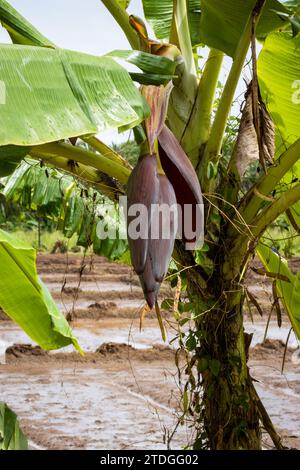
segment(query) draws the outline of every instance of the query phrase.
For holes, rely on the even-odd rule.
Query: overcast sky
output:
[[[43,33],[47,37],[60,47],[76,50],[97,55],[102,55],[115,49],[131,49],[122,31],[100,0],[8,0],[17,10]],[[128,12],[143,17],[142,4],[141,0],[132,0],[129,7]],[[108,143],[127,139],[124,135],[118,136],[116,132],[110,131],[101,137]],[[9,36],[4,29],[0,27],[0,42],[10,42]],[[224,81],[230,66],[231,60],[226,58],[222,75],[222,81]],[[238,94],[243,93],[243,82],[238,88]]]

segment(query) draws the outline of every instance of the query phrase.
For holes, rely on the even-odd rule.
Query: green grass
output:
[[[69,251],[73,249],[76,245],[77,237],[75,234],[70,240],[64,237],[61,232],[57,231],[49,232],[44,230],[41,234],[41,251],[51,252],[55,244],[59,240],[64,241],[67,245]],[[17,230],[13,232],[16,237],[28,245],[37,248],[38,246],[38,230]]]

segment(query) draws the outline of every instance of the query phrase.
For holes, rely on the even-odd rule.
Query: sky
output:
[[[46,36],[59,46],[97,55],[102,55],[112,50],[116,49],[129,48],[129,45],[124,34],[104,6],[100,0],[8,0],[10,4],[14,7]],[[142,16],[143,14],[140,0],[132,0],[128,12],[135,12],[138,16]],[[8,35],[1,27],[0,42],[8,42]]]
[[[121,29],[112,17],[100,0],[8,0],[11,5],[15,8],[47,37],[60,47],[66,48],[97,55],[102,55],[116,49],[130,49],[129,44]],[[128,133],[118,135],[118,131],[109,131],[99,137],[107,143],[116,142],[120,142],[128,139]],[[132,0],[128,9],[129,14],[132,13],[143,18],[142,4],[141,0]],[[223,83],[230,67],[231,59],[226,58],[221,76]],[[8,35],[4,29],[0,26],[0,43],[11,42]],[[242,95],[244,88],[243,81],[238,88],[237,95]]]

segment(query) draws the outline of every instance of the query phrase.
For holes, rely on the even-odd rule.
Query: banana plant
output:
[[[140,278],[149,307],[156,304],[159,285],[166,273],[173,250],[172,276],[179,278],[173,305],[180,304],[180,288],[185,289],[194,326],[185,344],[192,358],[187,369],[189,373],[184,398],[184,416],[193,420],[195,433],[194,449],[261,449],[261,424],[267,430],[279,450],[283,445],[255,389],[247,364],[249,343],[243,329],[243,306],[246,295],[244,281],[250,260],[256,249],[268,272],[275,276],[274,294],[282,296],[295,333],[299,333],[299,315],[297,311],[297,278],[287,275],[288,266],[281,267],[280,255],[263,249],[263,234],[279,215],[286,214],[295,229],[299,230],[300,88],[300,36],[297,28],[300,12],[300,1],[253,0],[142,0],[145,19],[157,36],[150,39],[145,21],[127,12],[129,1],[101,0],[99,8],[106,7],[121,28],[133,51],[116,51],[100,58],[58,48],[38,31],[4,0],[0,0],[0,21],[10,34],[13,44],[0,46],[0,77],[2,81],[0,114],[3,124],[0,133],[0,168],[5,176],[26,156],[72,175],[114,199],[115,195],[127,191],[130,205],[141,202],[148,206],[159,201],[170,205],[175,200],[181,208],[188,202],[196,211],[204,198],[204,214],[200,208],[201,229],[195,236],[194,250],[187,250],[185,237],[176,240],[170,221],[170,240],[135,240],[129,236],[132,263]],[[133,173],[125,160],[99,140],[99,132],[114,127],[123,130],[131,128],[140,147],[140,159]],[[245,64],[251,62],[252,80],[248,82],[237,136],[229,153],[224,151],[226,132],[235,95]],[[254,161],[261,175],[247,192],[243,186],[246,170]],[[231,57],[231,66],[221,95],[218,84],[225,56]],[[130,75],[118,61],[135,63],[142,71]],[[73,145],[78,137],[94,148],[95,152]],[[198,59],[202,53],[208,55],[203,68]],[[133,82],[142,84],[140,92]],[[258,41],[262,52],[257,53]]]

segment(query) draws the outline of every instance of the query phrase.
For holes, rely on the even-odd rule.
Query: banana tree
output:
[[[2,124],[0,135],[2,174],[9,174],[25,155],[75,176],[114,200],[125,192],[129,177],[128,193],[131,203],[143,200],[147,205],[159,201],[169,204],[176,199],[180,206],[188,202],[194,207],[201,205],[201,186],[204,198],[204,244],[201,249],[187,250],[184,238],[175,242],[174,232],[166,245],[165,240],[148,243],[129,240],[133,265],[140,276],[148,304],[157,303],[157,293],[174,245],[172,273],[178,280],[174,303],[178,308],[181,289],[186,291],[189,301],[184,303],[194,326],[183,346],[189,350],[188,377],[184,395],[184,413],[193,417],[195,435],[193,447],[215,449],[261,449],[261,423],[269,433],[276,447],[282,448],[281,440],[255,390],[247,365],[249,342],[245,340],[242,309],[246,294],[243,284],[249,261],[257,249],[267,271],[275,278],[274,291],[281,295],[296,335],[300,336],[297,287],[299,278],[287,274],[288,267],[279,256],[260,242],[265,231],[280,214],[286,213],[294,227],[298,229],[300,190],[298,179],[300,151],[299,117],[300,39],[298,32],[300,1],[256,0],[143,0],[144,15],[156,35],[155,39],[150,38],[143,20],[127,13],[128,1],[102,0],[102,7],[106,7],[120,26],[132,47],[132,51],[116,51],[100,58],[58,48],[15,11],[6,1],[0,0],[0,20],[11,36],[14,45],[0,45],[1,98],[0,113]],[[122,130],[133,128],[135,137],[140,146],[140,159],[134,173],[123,158],[104,144],[96,135],[113,126]],[[236,90],[250,50],[253,78],[248,85],[237,138],[229,156],[224,151],[224,138]],[[253,161],[257,162],[261,176],[247,192],[243,191],[243,182],[246,169]],[[233,59],[222,93],[219,97],[218,83],[225,55]],[[128,73],[116,60],[134,63],[142,73]],[[93,147],[96,153],[72,144],[79,137]],[[200,67],[198,58],[202,50],[208,52],[204,68]],[[256,49],[258,40],[263,45],[258,57]],[[132,81],[143,84],[140,93]],[[187,320],[178,315],[179,324]]]

